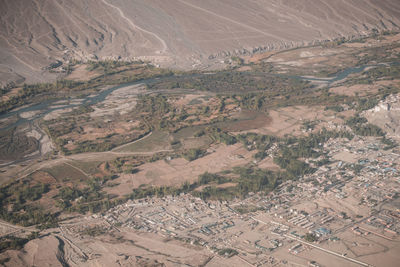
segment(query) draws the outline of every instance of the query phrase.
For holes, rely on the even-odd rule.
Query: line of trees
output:
[[[384,136],[385,134],[383,130],[377,126],[370,123],[368,123],[367,119],[358,115],[355,116],[350,118],[345,123],[352,129],[355,134],[362,136]]]

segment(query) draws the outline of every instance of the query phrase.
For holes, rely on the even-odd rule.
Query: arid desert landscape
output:
[[[136,1],[121,0],[47,1],[0,1],[1,24],[0,83],[0,266],[355,266],[397,266],[400,261],[400,27],[400,3],[391,0],[367,1],[206,0]]]
[[[57,79],[60,73],[73,60],[139,60],[150,61],[160,66],[178,69],[212,69],[224,67],[224,60],[231,57],[311,45],[342,38],[348,39],[366,36],[372,33],[382,31],[398,30],[400,23],[400,5],[398,1],[388,0],[373,1],[369,0],[334,1],[322,0],[312,2],[307,0],[221,0],[217,1],[171,0],[167,1],[149,0],[144,1],[112,0],[57,1],[41,0],[30,1],[22,0],[7,1],[0,2],[1,9],[0,40],[1,49],[0,56],[1,61],[0,80],[3,85],[13,82],[43,82]]]

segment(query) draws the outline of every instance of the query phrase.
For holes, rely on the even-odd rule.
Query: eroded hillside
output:
[[[62,73],[72,59],[82,60],[99,59],[148,60],[166,67],[183,68],[219,67],[226,58],[236,54],[251,53],[291,47],[332,39],[370,34],[376,31],[398,30],[400,23],[400,3],[394,0],[368,1],[354,0],[350,1],[326,0],[317,1],[297,0],[251,0],[237,1],[227,0],[215,1],[173,0],[169,1],[151,0],[86,0],[82,1],[44,0],[27,1],[23,0],[8,1],[0,0],[0,22],[0,81],[2,85],[12,82],[40,82],[53,79]]]

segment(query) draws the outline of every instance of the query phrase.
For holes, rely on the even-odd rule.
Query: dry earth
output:
[[[45,68],[58,60],[65,63],[72,59],[84,60],[95,59],[119,59],[128,60],[137,59],[148,60],[163,66],[183,68],[196,68],[212,65],[217,68],[224,57],[236,54],[249,54],[260,51],[268,51],[293,47],[336,38],[366,35],[375,30],[398,30],[400,23],[400,2],[393,0],[368,1],[356,0],[349,1],[323,0],[317,2],[305,0],[249,0],[239,1],[225,0],[217,1],[173,0],[169,1],[149,0],[104,0],[66,1],[58,0],[12,1],[0,0],[0,81],[3,85],[13,81],[39,82],[55,78],[58,73],[50,73]],[[53,66],[57,72],[61,67]]]
[[[314,121],[318,122],[318,124],[314,126],[315,130],[319,130],[323,127],[329,128],[335,124],[339,124],[342,120],[333,116],[331,112],[327,111],[324,111],[323,107],[319,106],[307,107],[309,106],[294,106],[290,107],[279,108],[274,110],[269,111],[270,121],[262,125],[251,131],[261,134],[270,134],[282,137],[287,134],[298,135],[302,135],[308,129],[303,129],[303,123]]]
[[[187,181],[192,182],[196,180],[199,175],[208,172],[214,173],[229,169],[235,166],[243,165],[250,161],[254,152],[249,152],[239,144],[229,146],[223,145],[218,145],[209,149],[210,154],[196,160],[189,162],[187,160],[180,158],[174,159],[170,161],[165,160],[161,160],[151,163],[142,164],[139,168],[139,172],[135,174],[122,174],[121,177],[115,180],[120,185],[106,189],[108,193],[120,195],[129,194],[132,190],[132,188],[136,188],[143,184],[146,184],[160,186],[160,185],[179,186]]]
[[[377,106],[370,110],[364,112],[365,117],[367,118],[369,122],[376,125],[380,127],[386,131],[390,137],[396,138],[398,141],[400,138],[400,99],[399,95],[392,95],[384,100],[380,102]]]

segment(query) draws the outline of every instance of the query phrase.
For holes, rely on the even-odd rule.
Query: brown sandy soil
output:
[[[49,266],[62,266],[60,259],[64,255],[61,255],[59,250],[60,242],[56,237],[52,236],[48,236],[42,238],[31,241],[24,247],[23,251],[16,251],[12,250],[6,251],[3,255],[4,258],[9,257],[12,259],[6,263],[5,266]]]
[[[394,42],[399,42],[400,40],[400,33],[390,36],[384,36],[383,40],[378,40],[375,42],[387,44]]]
[[[229,182],[228,183],[220,184],[212,184],[202,185],[198,187],[193,191],[196,191],[201,192],[202,190],[208,186],[215,186],[217,188],[225,188],[234,187],[238,184],[237,183]]]
[[[78,147],[78,142],[93,141],[100,140],[106,138],[107,136],[111,136],[115,135],[116,137],[120,137],[118,142],[121,142],[121,136],[134,135],[138,136],[143,133],[143,131],[139,131],[134,127],[139,124],[136,122],[128,123],[118,122],[110,123],[106,126],[108,127],[100,128],[89,126],[83,126],[83,132],[73,132],[59,137],[71,141],[63,147],[68,148],[66,149],[72,150]]]
[[[27,119],[30,120],[35,116],[38,114],[39,114],[43,111],[37,110],[39,111],[34,111],[22,112],[18,114],[21,118]]]
[[[355,154],[347,151],[341,151],[333,156],[334,159],[346,162],[352,163],[356,163],[358,160],[358,155]]]
[[[378,255],[373,255],[363,256],[359,258],[366,261],[367,261],[376,266],[396,267],[400,261],[400,257],[398,252],[400,249],[400,245],[399,247],[398,242],[393,248],[386,252],[383,252]]]
[[[42,118],[45,120],[49,120],[56,119],[63,115],[64,113],[68,113],[72,111],[74,109],[70,108],[66,108],[68,109],[63,109],[55,110],[47,114]]]
[[[233,187],[237,185],[237,183],[236,183],[231,182],[227,183],[216,185],[217,188],[226,188]]]
[[[393,267],[398,266],[398,262],[400,261],[400,256],[398,252],[400,248],[400,244],[397,242],[390,241],[374,235],[370,234],[362,236],[355,235],[350,229],[345,232],[338,235],[338,237],[342,239],[348,248],[348,251],[352,254],[356,256],[355,258],[361,261],[367,262],[375,266],[386,266]]]
[[[347,199],[338,199],[334,195],[330,196],[327,196],[314,201],[318,206],[321,209],[326,208],[329,210],[339,212],[346,212],[349,216],[354,218],[357,215],[367,215],[367,209],[364,207],[359,207],[358,202],[351,198]]]
[[[280,167],[276,164],[274,163],[272,158],[268,157],[264,159],[257,163],[257,165],[259,168],[272,170],[273,171],[279,171],[280,169]]]
[[[351,96],[355,96],[357,94],[361,95],[366,95],[370,93],[377,93],[380,86],[374,85],[368,85],[356,84],[358,85],[346,86],[342,86],[330,88],[329,91],[336,94]]]
[[[369,94],[373,94],[377,93],[379,89],[385,87],[383,86],[388,86],[399,83],[400,81],[400,80],[381,80],[383,81],[378,81],[373,84],[358,84],[350,86],[343,86],[333,87],[328,90],[331,92],[337,94],[350,96],[354,96],[357,94],[361,95],[359,96],[364,96]]]
[[[400,41],[400,34],[394,34],[396,35],[388,36],[384,36],[383,38],[375,39],[368,39],[364,42],[344,43],[342,46],[354,48],[363,48],[380,45],[387,44]]]
[[[127,123],[125,123],[121,122],[114,126],[110,126],[109,128],[97,128],[89,125],[85,126],[83,126],[83,133],[82,133],[75,135],[70,135],[64,136],[70,138],[74,140],[95,140],[99,138],[103,138],[108,135],[115,133],[120,134],[126,134],[131,131],[134,127],[138,126],[139,122]]]
[[[151,132],[141,138],[126,144],[124,144],[113,149],[112,148],[112,152],[123,152],[121,153],[129,152],[133,153],[135,152],[150,153],[154,151],[172,150],[170,143],[171,138],[169,133],[161,131],[154,131],[156,132]]]
[[[274,55],[277,52],[267,52],[265,53],[257,54],[253,55],[250,57],[244,57],[245,62],[248,63],[256,63],[268,58]]]
[[[122,235],[126,238],[133,240],[136,244],[143,247],[148,248],[152,251],[156,251],[165,254],[170,255],[174,258],[178,258],[183,263],[191,263],[196,262],[200,263],[206,260],[207,256],[209,252],[203,248],[182,245],[182,243],[177,241],[172,241],[166,242],[157,235],[153,234],[149,234],[139,235],[132,232],[128,230],[126,231],[122,230]],[[127,248],[129,251],[129,242]],[[160,260],[162,259],[160,256]]]
[[[308,121],[314,121],[318,120],[327,121],[332,121],[332,119],[329,112],[324,112],[322,107],[315,106],[311,107],[301,106],[295,106],[291,107],[287,107],[269,111],[269,115],[271,119],[271,122],[260,127],[252,131],[257,133],[266,134],[270,134],[279,136],[283,136],[286,134],[300,135],[304,134],[301,128],[303,122]],[[323,126],[322,124],[318,124],[319,127]]]
[[[351,253],[347,252],[350,257],[358,257],[367,256],[371,254],[375,255],[378,254],[385,252],[385,247],[377,242],[373,242],[370,238],[370,236],[359,236],[354,233],[353,234],[350,229],[347,232],[340,235],[341,237],[341,243],[342,243],[347,247],[350,252]],[[389,265],[384,265],[387,266]]]
[[[229,169],[235,166],[243,165],[250,161],[254,152],[250,152],[243,148],[241,144],[230,145],[232,146],[220,145],[213,147],[214,152],[196,160],[189,162],[184,159],[180,158],[169,161],[162,160],[151,163],[147,163],[139,167],[139,172],[135,174],[122,174],[120,178],[114,180],[114,182],[120,183],[119,185],[111,188],[104,189],[109,193],[120,195],[131,193],[132,189],[138,187],[143,184],[153,185],[157,186],[164,185],[180,185],[186,181],[192,182],[197,180],[198,176],[206,172],[214,173]]]
[[[236,256],[229,258],[224,258],[220,256],[216,255],[215,255],[210,262],[207,263],[206,267],[223,267],[242,266],[248,266],[246,263],[237,256]]]
[[[135,119],[136,114],[132,114],[132,110],[135,108],[137,95],[145,90],[143,85],[132,85],[114,91],[102,102],[94,106],[94,111],[77,115],[74,113],[64,115],[66,120],[60,119],[53,123],[47,123],[50,130],[55,138],[61,138],[66,140],[65,148],[71,150],[78,148],[80,142],[90,141],[93,143],[101,143],[103,138],[108,138],[113,142],[119,144],[133,140],[147,130],[140,127],[140,121]],[[64,112],[64,110],[59,112],[47,114],[44,118],[46,120],[55,119]],[[63,132],[63,127],[69,127],[70,131]]]
[[[5,264],[8,266],[58,266],[62,266],[60,262],[67,263],[71,266],[135,266],[139,267],[146,266],[160,266],[157,264],[166,264],[164,266],[180,266],[196,263],[200,264],[207,261],[210,256],[210,252],[202,248],[192,246],[173,240],[166,240],[159,235],[148,233],[137,234],[130,229],[120,228],[119,232],[111,230],[107,230],[107,234],[94,237],[86,236],[82,239],[73,232],[71,234],[67,231],[58,236],[59,240],[53,235],[33,240],[26,245],[23,251],[7,251],[2,257],[12,256],[13,260]],[[65,229],[70,228],[66,225]]]
[[[1,101],[7,101],[14,96],[16,96],[18,93],[22,88],[23,87],[15,87],[17,88],[12,88],[9,92],[3,95],[1,95],[0,100]]]
[[[239,68],[238,67],[237,71],[251,71],[252,70],[251,66],[243,66]]]
[[[192,101],[199,102],[195,104],[192,106],[198,105],[202,105],[206,104],[210,101],[212,101],[212,99],[208,101],[204,99],[204,97],[209,96],[213,96],[213,94],[186,94],[186,95],[179,97],[177,100],[173,101],[173,105],[177,107],[184,108],[182,107],[191,108],[188,106]]]
[[[76,184],[78,184],[78,181],[82,181],[87,180],[88,176],[85,172],[78,168],[72,165],[68,162],[64,160],[63,163],[59,164],[55,164],[52,166],[45,168],[42,169],[47,172],[56,179],[58,183],[71,183],[71,185]]]
[[[9,116],[11,117],[1,119],[0,122],[0,127],[3,127],[1,128],[8,126],[10,124],[14,123],[18,120],[18,116],[16,115],[12,116]]]
[[[337,67],[344,66],[344,64],[353,62],[355,59],[348,56],[353,50],[349,48],[345,48],[341,47],[335,48],[311,47],[309,48],[303,48],[290,51],[285,51],[271,56],[265,61],[272,63],[287,65],[294,67],[299,67],[303,66],[308,68],[312,67],[325,66],[332,66]]]
[[[211,144],[212,140],[209,137],[205,136],[201,136],[203,137],[199,137],[187,138],[181,141],[182,145],[183,143],[183,148],[185,149],[200,148],[208,145]]]
[[[15,229],[8,227],[4,225],[0,225],[0,236],[7,235],[10,233],[14,232],[15,230]]]
[[[30,186],[32,186],[38,183],[46,184],[50,185],[49,186],[50,191],[42,195],[42,197],[37,202],[44,210],[55,212],[60,210],[55,206],[55,202],[53,198],[53,197],[57,195],[59,191],[58,188],[60,185],[64,185],[63,183],[58,181],[51,175],[47,172],[43,171],[37,171],[30,176],[32,180],[30,182]]]
[[[34,181],[38,183],[42,183],[47,184],[45,183],[52,184],[58,181],[52,176],[48,173],[43,171],[35,171],[31,176]]]
[[[295,260],[293,261],[298,263],[299,259],[303,259],[302,264],[306,265],[309,261],[317,259],[317,262],[323,266],[336,267],[344,267],[342,266],[351,267],[361,266],[355,263],[353,263],[341,258],[339,258],[333,255],[328,254],[322,251],[315,249],[307,249],[297,255],[293,255],[293,256]],[[280,252],[276,255],[280,255],[285,256],[282,254],[286,253],[286,257],[291,254],[287,253],[287,251],[282,251],[284,252]]]
[[[109,95],[107,96],[105,100],[94,107],[95,111],[91,112],[90,115],[93,118],[107,116],[111,116],[117,114],[121,115],[129,113],[136,105],[137,95],[145,92],[144,86],[140,84],[138,85],[134,85],[121,88],[114,91]]]
[[[91,71],[87,70],[88,65],[87,64],[83,64],[75,67],[73,71],[68,75],[64,78],[68,80],[81,81],[88,81],[100,75],[100,74],[95,71]]]
[[[156,1],[98,0],[57,2],[16,0],[1,2],[1,48],[0,57],[5,67],[0,70],[1,84],[15,80],[20,81],[26,78],[28,82],[40,82],[56,78],[58,74],[48,72],[42,69],[59,60],[66,62],[75,59],[84,61],[98,59],[144,60],[170,67],[190,69],[207,66],[211,63],[217,66],[223,65],[224,55],[240,55],[244,49],[251,52],[285,49],[310,44],[316,40],[328,40],[343,36],[364,35],[371,33],[372,29],[383,30],[399,29],[400,21],[398,14],[400,9],[398,2],[393,0],[367,1],[358,0],[347,2],[336,0],[322,0],[314,5],[305,0],[289,1],[274,1],[268,4],[262,0],[246,0],[238,2],[205,0],[200,2],[194,0]],[[25,18],[16,20],[10,18]]]
[[[400,140],[400,95],[398,94],[389,97],[385,100],[380,102],[376,107],[370,110],[364,112],[363,115],[367,118],[369,122],[378,126],[382,128],[389,136],[394,138]]]
[[[199,96],[197,95],[192,94],[188,94],[188,95],[181,96],[181,97],[174,101],[173,101],[175,106],[183,107],[189,104],[189,102],[195,99],[199,98]]]
[[[343,46],[351,48],[365,48],[370,46],[370,43],[354,42],[356,43],[349,43],[343,44]]]
[[[68,163],[64,163],[64,165],[59,165],[48,169],[48,171],[40,170],[34,172],[15,184],[11,185],[14,187],[27,186],[31,187],[37,185],[45,184],[49,186],[49,191],[43,194],[39,200],[35,201],[27,201],[26,205],[40,205],[44,210],[54,212],[60,211],[55,205],[55,201],[54,197],[58,194],[59,188],[67,186],[72,187],[76,187],[80,188],[85,187],[84,183],[80,183],[87,178],[83,172],[83,171],[75,167]],[[53,175],[49,174],[52,173]]]
[[[349,109],[350,110],[347,110],[340,112],[340,115],[347,119],[348,118],[354,116],[355,113],[357,113],[353,110]]]
[[[237,133],[243,131],[260,128],[271,123],[271,118],[269,115],[262,112],[243,110],[241,110],[232,114],[233,119],[237,118],[239,120],[227,123],[221,123],[221,127],[225,130],[230,132]]]
[[[392,244],[392,245],[399,242],[400,240],[397,234],[395,234],[389,233],[381,228],[377,228],[364,222],[363,222],[356,225],[360,228],[360,230],[364,232],[364,234],[368,235],[372,241],[373,240],[374,240],[382,244],[386,243],[388,244]]]

